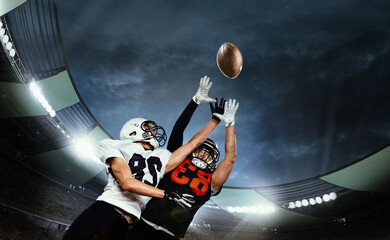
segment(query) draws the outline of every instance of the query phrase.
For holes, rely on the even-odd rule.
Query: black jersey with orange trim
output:
[[[179,166],[169,173],[166,174],[158,186],[158,188],[169,191],[180,191],[183,193],[188,193],[195,196],[195,202],[191,208],[182,208],[173,201],[163,199],[151,198],[141,216],[148,221],[165,228],[176,235],[178,237],[183,237],[195,214],[202,205],[210,199],[211,195],[218,195],[219,191],[215,192],[212,194],[211,183],[212,172],[201,169],[192,164],[190,160],[186,158]]]

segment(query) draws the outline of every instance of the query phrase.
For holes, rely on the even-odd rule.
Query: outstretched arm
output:
[[[212,85],[212,82],[209,82],[209,77],[205,76],[200,79],[199,87],[197,91],[190,102],[180,116],[176,122],[173,129],[169,139],[167,148],[170,152],[174,152],[177,149],[183,145],[183,133],[189,122],[198,105],[204,102],[215,102],[215,100],[209,97],[208,98],[208,93]]]
[[[213,191],[216,191],[221,188],[221,186],[225,183],[228,178],[233,167],[236,159],[236,138],[234,126],[231,126],[226,128],[225,148],[225,156],[224,160],[220,163],[214,172],[212,178],[212,187]]]
[[[212,178],[212,188],[214,192],[221,188],[228,178],[233,167],[235,162],[237,153],[236,152],[236,138],[234,126],[235,122],[235,114],[238,108],[239,103],[234,100],[229,100],[226,104],[224,108],[224,113],[223,115],[216,113],[213,115],[217,115],[220,119],[224,121],[226,127],[225,150],[225,159],[219,164],[217,168],[214,172]]]
[[[181,146],[183,145],[183,137],[184,131],[190,121],[191,118],[193,114],[198,106],[193,100],[191,100],[176,122],[170,135],[168,143],[167,148],[170,152],[173,152]]]
[[[169,172],[176,168],[182,161],[184,161],[187,156],[193,151],[202,143],[206,140],[206,139],[216,127],[217,126],[219,122],[215,119],[211,119],[203,128],[192,137],[188,143],[182,146],[172,153],[166,166],[165,173]]]

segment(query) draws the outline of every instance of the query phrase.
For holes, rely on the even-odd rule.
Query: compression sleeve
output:
[[[169,139],[167,149],[171,152],[175,151],[177,149],[183,145],[183,137],[184,131],[190,121],[190,120],[198,105],[192,99],[179,117],[174,126]]]

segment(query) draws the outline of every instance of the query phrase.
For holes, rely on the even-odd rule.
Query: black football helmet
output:
[[[208,138],[191,153],[191,162],[196,166],[201,169],[206,169],[212,171],[214,171],[216,167],[216,162],[218,161],[220,154],[217,144],[212,140]]]

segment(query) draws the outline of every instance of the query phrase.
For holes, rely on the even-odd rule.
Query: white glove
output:
[[[224,110],[224,114],[222,115],[218,113],[214,113],[212,114],[222,120],[225,124],[226,127],[233,126],[234,126],[235,122],[235,114],[238,108],[239,104],[235,99],[229,99],[229,100],[225,105]]]
[[[200,79],[200,82],[199,87],[197,91],[193,97],[193,101],[199,105],[200,104],[206,102],[215,102],[216,100],[208,96],[208,93],[212,85],[212,82],[209,82],[210,78],[206,76],[204,76],[204,77]]]
[[[180,206],[184,208],[190,208],[193,206],[191,205],[195,203],[194,195],[178,192],[170,192],[164,191],[164,199],[171,200],[169,201],[174,201]]]

